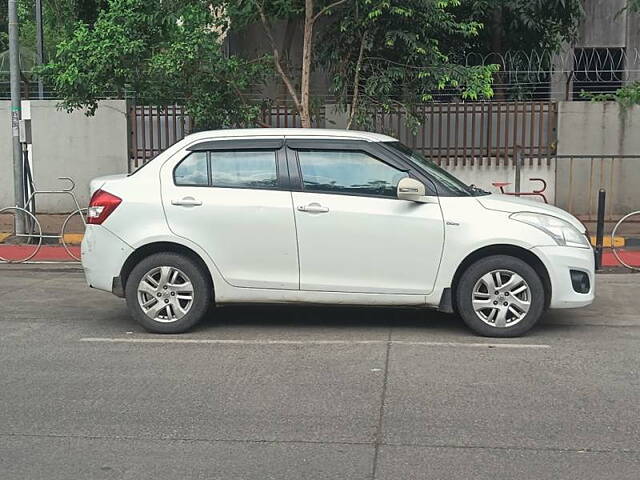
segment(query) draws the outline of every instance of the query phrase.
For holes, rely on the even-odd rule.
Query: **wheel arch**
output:
[[[201,268],[209,282],[212,292],[214,291],[214,284],[212,275],[210,270],[206,263],[198,253],[192,249],[184,245],[178,243],[167,241],[157,241],[140,246],[134,250],[125,261],[121,269],[119,277],[119,290],[125,291],[128,278],[131,272],[136,265],[145,258],[157,253],[164,253],[168,252],[181,254],[193,260]]]
[[[463,273],[474,263],[480,259],[495,255],[505,255],[517,258],[525,262],[534,269],[540,277],[542,281],[545,293],[545,310],[549,307],[551,301],[552,287],[550,276],[546,267],[540,258],[530,250],[519,246],[508,244],[495,244],[480,248],[470,253],[459,265],[453,277],[451,285],[451,299],[455,299],[458,285]],[[456,309],[455,301],[452,301],[452,308]]]

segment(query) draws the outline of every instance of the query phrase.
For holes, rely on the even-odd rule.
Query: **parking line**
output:
[[[346,345],[383,345],[387,344],[405,346],[443,347],[490,348],[525,349],[544,349],[551,348],[551,345],[541,344],[495,343],[440,342],[388,340],[268,340],[214,339],[170,338],[129,338],[125,337],[99,338],[88,337],[79,339],[81,342],[112,343],[168,344],[207,344],[230,345]]]

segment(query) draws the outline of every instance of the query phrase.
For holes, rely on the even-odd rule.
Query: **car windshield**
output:
[[[443,187],[453,195],[462,196],[474,196],[483,195],[489,193],[473,185],[469,186],[464,183],[432,161],[426,158],[417,152],[399,142],[389,142],[384,144],[386,144],[407,158],[412,162],[427,172],[429,175],[438,185]]]

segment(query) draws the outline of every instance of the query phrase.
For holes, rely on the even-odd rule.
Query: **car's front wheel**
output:
[[[134,267],[126,282],[125,294],[128,307],[133,317],[147,330],[154,333],[181,333],[191,328],[205,316],[211,302],[212,289],[206,276],[201,267],[189,257],[175,253],[157,253],[145,258]]]
[[[539,275],[531,266],[519,258],[503,255],[496,255],[481,259],[472,264],[462,275],[456,291],[456,300],[459,314],[467,325],[478,334],[493,337],[514,337],[524,334],[535,325],[543,313],[545,304],[545,291]]]

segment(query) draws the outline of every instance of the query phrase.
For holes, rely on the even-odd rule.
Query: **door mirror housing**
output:
[[[400,180],[397,187],[397,195],[398,199],[422,203],[433,203],[433,198],[426,196],[426,188],[424,184],[418,180],[406,177]]]

